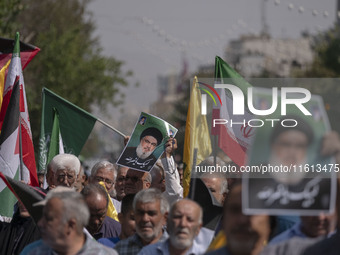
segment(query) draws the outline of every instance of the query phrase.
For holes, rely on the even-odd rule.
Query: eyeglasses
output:
[[[101,181],[106,183],[109,187],[113,187],[111,186],[115,183],[113,181],[99,176],[95,176],[94,179],[96,182],[101,182]]]
[[[70,174],[61,174],[57,175],[57,180],[60,182],[64,182],[65,178],[66,178],[69,183],[73,183],[75,180],[75,176]]]

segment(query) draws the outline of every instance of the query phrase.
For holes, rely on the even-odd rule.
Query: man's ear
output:
[[[163,225],[164,227],[167,223],[168,217],[168,212],[165,212],[163,219]]]
[[[196,237],[198,235],[203,225],[203,223],[201,223],[197,229],[196,233]]]
[[[54,183],[54,173],[51,169],[48,173],[48,175],[46,175],[46,181],[48,184],[49,185],[53,185]]]
[[[147,188],[150,188],[151,184],[152,183],[146,182],[145,185]]]

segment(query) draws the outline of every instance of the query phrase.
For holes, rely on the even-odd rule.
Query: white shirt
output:
[[[174,202],[183,198],[183,188],[180,184],[180,179],[175,162],[172,156],[170,157],[165,157],[161,159],[165,172],[165,183],[166,189],[164,193],[163,193],[167,199],[170,205]]]

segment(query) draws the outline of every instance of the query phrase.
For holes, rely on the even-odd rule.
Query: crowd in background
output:
[[[242,183],[239,179],[220,174],[204,174],[192,179],[190,195],[184,199],[182,185],[183,169],[179,169],[172,155],[177,146],[175,138],[170,138],[165,148],[165,152],[149,172],[138,171],[106,161],[97,162],[92,168],[89,176],[87,176],[78,158],[70,154],[58,154],[48,164],[46,175],[46,198],[32,206],[41,208],[42,216],[38,222],[34,222],[29,213],[20,201],[14,209],[12,221],[8,223],[2,222],[0,226],[0,254],[123,254],[232,254],[334,254],[340,250],[340,243],[337,216],[337,210],[332,214],[321,214],[317,216],[295,216],[245,215],[242,210]],[[328,155],[334,155],[338,163],[340,155],[340,141],[336,133],[326,135],[323,142],[324,152]],[[200,165],[229,164],[210,156]],[[209,194],[208,200],[200,200],[205,194]]]

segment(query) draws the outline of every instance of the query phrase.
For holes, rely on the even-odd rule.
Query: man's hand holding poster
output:
[[[149,114],[142,112],[139,117],[136,124],[133,132],[130,138],[118,160],[117,163],[119,165],[125,166],[135,170],[144,171],[150,171],[153,166],[156,162],[158,158],[162,155],[165,149],[166,144],[170,138],[175,136],[177,132],[177,129],[165,121],[159,118]]]

